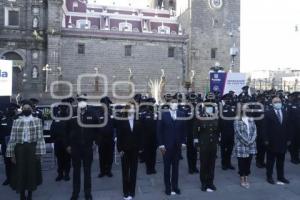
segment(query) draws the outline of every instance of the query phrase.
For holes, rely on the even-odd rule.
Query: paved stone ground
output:
[[[145,175],[145,168],[143,163],[139,165],[137,184],[136,200],[192,200],[196,199],[209,200],[300,200],[300,166],[293,165],[288,162],[289,158],[287,158],[286,169],[286,177],[290,179],[291,184],[283,186],[279,185],[271,185],[265,182],[265,170],[256,168],[253,161],[252,170],[252,174],[250,178],[251,186],[249,190],[244,189],[239,186],[239,179],[237,171],[222,171],[220,165],[220,159],[217,160],[215,185],[216,184],[218,190],[213,193],[204,193],[200,189],[199,175],[189,175],[187,169],[186,158],[180,164],[180,187],[183,195],[178,196],[166,197],[164,193],[163,177],[162,168],[161,157],[159,154],[157,168],[158,174],[150,176]],[[113,170],[114,178],[108,178],[106,177],[101,179],[97,178],[98,172],[98,160],[95,158],[93,165],[93,196],[95,200],[122,200],[122,195],[121,174],[120,165],[114,165]],[[43,171],[44,182],[34,194],[34,199],[39,200],[69,200],[71,192],[71,182],[55,182],[56,173],[54,168]],[[0,186],[0,200],[18,200],[18,195],[8,187]],[[1,161],[0,166],[0,180],[4,180],[4,173],[3,164]],[[236,165],[236,159],[234,158],[234,162]]]

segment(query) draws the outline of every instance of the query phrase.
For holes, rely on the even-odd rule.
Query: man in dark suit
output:
[[[125,109],[126,110],[123,114],[123,120],[116,121],[117,145],[117,149],[121,156],[122,168],[122,174],[123,188],[124,200],[130,200],[135,197],[136,180],[137,176],[138,160],[138,154],[142,152],[142,140],[141,125],[140,121],[136,119],[136,111],[134,103],[130,102]]]
[[[101,178],[105,176],[112,177],[113,175],[111,170],[112,170],[113,159],[114,149],[115,142],[114,141],[115,136],[114,135],[114,120],[111,116],[111,112],[110,105],[112,103],[109,97],[105,97],[100,100],[100,101],[107,109],[107,113],[104,113],[105,109],[101,109],[99,113],[97,113],[100,123],[101,124],[105,122],[105,118],[107,118],[107,122],[104,126],[99,129],[99,134],[97,134],[97,140],[99,155],[100,173],[97,177]]]
[[[285,154],[289,145],[290,145],[291,141],[290,133],[288,125],[288,118],[286,110],[282,108],[282,103],[280,97],[274,96],[272,100],[273,109],[271,109],[265,113],[264,126],[264,141],[267,148],[267,180],[270,184],[276,184],[272,177],[274,165],[276,160],[277,175],[278,181],[287,185],[289,182],[284,175],[284,168]]]
[[[93,146],[95,139],[96,133],[99,129],[95,127],[99,122],[97,116],[91,111],[87,107],[87,99],[83,96],[81,96],[77,99],[78,101],[79,114],[71,119],[68,132],[67,147],[67,151],[71,154],[73,169],[73,192],[71,200],[77,200],[80,192],[81,174],[81,166],[83,162],[84,176],[84,184],[85,200],[92,200],[91,189],[91,167],[93,159]]]
[[[160,115],[157,124],[157,135],[159,148],[162,153],[164,162],[164,175],[165,191],[166,195],[176,194],[180,194],[180,190],[178,186],[179,163],[181,152],[182,147],[185,147],[186,143],[186,121],[181,119],[185,117],[185,114],[178,110],[178,105],[175,99],[171,101],[169,110],[159,113]],[[172,177],[170,172],[172,167]]]

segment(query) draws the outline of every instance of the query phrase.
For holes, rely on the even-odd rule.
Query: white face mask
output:
[[[135,109],[134,108],[130,108],[128,111],[128,113],[134,113],[135,111]]]
[[[78,103],[78,107],[81,109],[83,109],[87,107],[87,102],[83,101],[81,101]]]
[[[177,110],[178,106],[178,104],[176,103],[171,103],[170,105],[170,109],[173,110]]]
[[[206,113],[211,114],[213,113],[213,107],[206,107],[205,110]]]

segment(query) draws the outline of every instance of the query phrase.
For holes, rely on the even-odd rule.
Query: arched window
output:
[[[162,25],[163,26],[159,26],[158,29],[158,33],[161,34],[170,34],[170,27]]]
[[[90,29],[91,25],[91,21],[90,21],[86,19],[79,19],[81,20],[77,20],[76,23],[76,28],[85,29]]]
[[[119,31],[132,32],[132,24],[127,22],[128,21],[119,23]]]

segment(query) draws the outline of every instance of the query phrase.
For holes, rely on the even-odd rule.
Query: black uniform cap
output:
[[[30,105],[32,108],[33,104],[32,101],[25,99],[21,101],[20,102],[21,107],[22,106],[26,105]]]
[[[105,98],[104,96],[101,100],[100,98],[100,103],[102,103],[108,105],[112,104],[112,103],[111,99],[107,96]]]
[[[76,100],[72,97],[67,98],[63,99],[60,101],[64,103],[70,103],[71,104]]]
[[[88,95],[84,94],[82,95],[77,95],[77,101],[87,101],[87,100],[86,96]]]
[[[33,104],[35,105],[39,103],[39,100],[35,98],[31,98],[29,99],[32,103]]]

